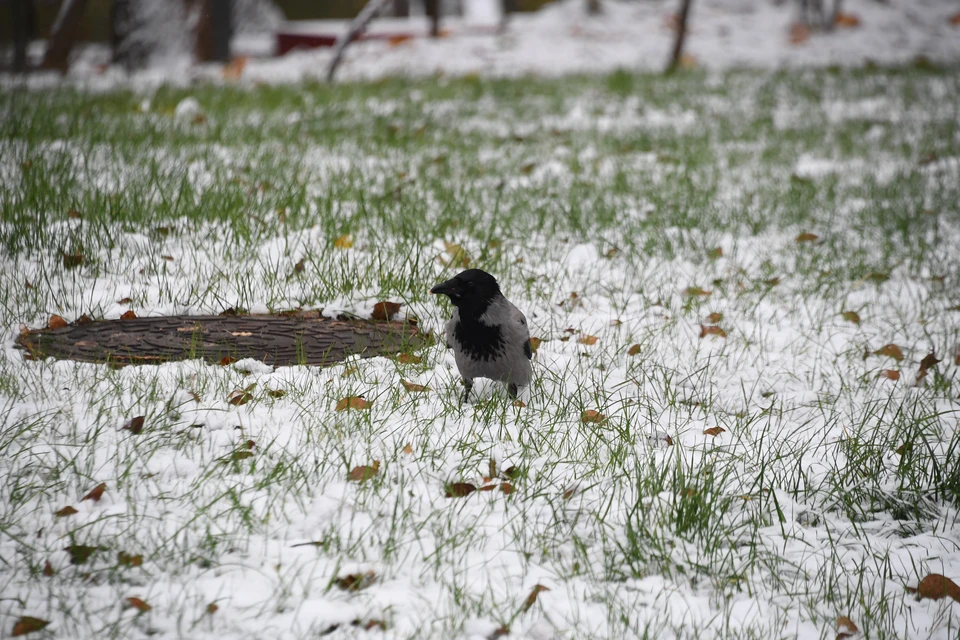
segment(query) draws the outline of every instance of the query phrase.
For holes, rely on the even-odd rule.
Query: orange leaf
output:
[[[399,34],[395,35],[392,35],[387,38],[388,46],[395,47],[406,42],[413,40],[413,36],[409,34]]]
[[[726,338],[727,336],[726,332],[720,327],[715,325],[701,325],[701,329],[700,338],[704,338],[708,335],[714,335],[718,336],[722,338]]]
[[[719,426],[715,426],[704,430],[704,434],[712,436],[716,436],[726,431],[726,430]]]
[[[841,635],[846,636],[856,634],[859,630],[855,623],[847,616],[839,616],[836,623],[838,632],[839,632],[838,639]]]
[[[940,574],[929,574],[920,581],[917,588],[906,587],[906,591],[917,594],[918,599],[928,599],[939,600],[945,597],[949,597],[960,603],[960,587],[952,580]]]
[[[537,352],[539,347],[542,343],[542,341],[540,338],[532,337],[530,339],[531,350],[535,353]]]
[[[718,324],[723,319],[723,315],[718,312],[712,312],[706,317],[705,321],[709,324]]]
[[[396,356],[395,360],[403,364],[418,364],[422,362],[422,357],[412,354],[406,353],[402,353]]]
[[[375,460],[372,465],[368,466],[365,465],[356,467],[349,472],[348,476],[348,480],[358,482],[363,482],[372,478],[378,474],[380,464],[379,460]]]
[[[247,56],[238,56],[235,57],[223,67],[222,75],[224,80],[232,81],[236,81],[240,79],[247,63]]]
[[[835,25],[841,28],[855,28],[861,25],[859,17],[853,14],[842,13],[838,13],[835,18]]]
[[[58,329],[63,328],[68,326],[68,324],[63,318],[58,315],[51,315],[48,324],[48,329]]]
[[[526,404],[522,401],[518,399],[512,403],[512,406],[520,408],[525,408]]]
[[[522,607],[522,611],[526,612],[533,606],[537,599],[539,593],[546,591],[550,591],[550,589],[537,583],[533,588],[530,594],[526,598]]]
[[[584,334],[578,339],[578,343],[588,345],[593,345],[597,343],[598,337],[591,335]]]
[[[401,379],[401,383],[404,388],[409,392],[425,392],[431,390],[426,386],[417,384]]]
[[[141,599],[136,597],[127,597],[126,601],[130,607],[134,608],[143,613],[150,611],[152,608],[151,606]]]
[[[634,356],[639,354],[641,350],[641,346],[638,344],[634,344],[630,346],[627,352],[627,356]]]
[[[227,366],[237,361],[236,359],[230,356],[225,356],[218,362],[222,366]]]
[[[562,496],[564,500],[568,500],[576,494],[577,488],[575,485],[574,487],[570,487],[564,490]]]
[[[446,486],[445,493],[445,497],[449,498],[454,497],[465,497],[476,491],[477,487],[470,483],[458,482],[456,483],[451,483]]]
[[[399,310],[402,304],[388,301],[384,301],[375,303],[371,317],[374,321],[389,321]]]
[[[405,454],[410,455],[414,452],[410,444],[408,444],[403,447],[402,452]]]
[[[345,249],[352,248],[354,244],[353,238],[350,234],[346,234],[338,237],[334,242],[334,247],[341,249]]]
[[[805,25],[801,23],[793,23],[789,30],[789,42],[792,44],[797,45],[802,43],[809,39],[810,35],[810,29]]]
[[[122,314],[120,318],[122,320],[129,320],[136,319],[137,317],[136,313],[132,310],[128,310]]]
[[[899,380],[900,376],[899,370],[885,369],[880,371],[880,377],[888,379],[894,381]]]
[[[21,616],[15,623],[11,635],[13,637],[21,636],[41,630],[48,626],[50,622],[45,620],[28,616]]]
[[[69,505],[57,511],[54,515],[59,518],[67,517],[75,514],[79,512],[73,507]]]
[[[501,491],[505,494],[509,495],[514,492],[514,488],[510,483],[503,482],[500,486]]]
[[[206,613],[211,615],[217,612],[219,608],[217,604],[215,603],[210,603],[206,608]]]
[[[95,502],[99,502],[106,488],[106,483],[100,483],[95,487],[86,495],[82,499],[81,501],[91,500]]]
[[[132,298],[126,297],[117,301],[117,304],[124,305],[130,304],[132,302]]]
[[[807,232],[803,232],[796,237],[795,241],[796,243],[813,242],[820,238],[815,234]]]
[[[584,410],[581,415],[581,421],[584,423],[591,423],[600,424],[606,421],[607,417],[603,414],[595,410]]]
[[[372,403],[367,401],[362,397],[358,396],[348,396],[337,402],[335,410],[339,412],[353,409],[358,410],[368,409]]]
[[[897,362],[903,360],[904,356],[901,349],[895,344],[891,343],[886,345],[874,352],[874,355],[886,356],[894,358]]]

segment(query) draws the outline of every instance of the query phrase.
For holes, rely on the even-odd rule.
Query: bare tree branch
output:
[[[674,71],[679,65],[682,57],[685,40],[687,32],[687,26],[692,0],[681,0],[681,6],[676,27],[677,31],[671,58],[667,68],[668,73]]]
[[[80,20],[86,7],[87,0],[65,0],[62,5],[52,28],[50,37],[41,66],[42,69],[53,70],[58,70],[63,73],[67,72],[69,54],[76,39],[79,30]]]
[[[383,7],[392,0],[369,0],[362,10],[352,22],[344,36],[337,41],[334,52],[334,55],[327,72],[327,81],[332,82],[337,68],[342,58],[346,46],[355,39],[358,34],[362,32],[379,11]]]

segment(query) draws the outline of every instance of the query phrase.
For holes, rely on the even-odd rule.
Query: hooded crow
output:
[[[451,318],[445,325],[446,346],[453,349],[456,363],[465,385],[464,401],[468,399],[475,378],[481,377],[504,382],[511,397],[516,398],[519,386],[528,386],[532,377],[532,348],[525,315],[504,297],[495,278],[490,274],[478,269],[469,269],[448,280],[433,287],[429,293],[447,295],[455,307]]]

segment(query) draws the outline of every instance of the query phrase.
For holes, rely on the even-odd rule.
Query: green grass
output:
[[[583,638],[834,638],[837,615],[849,615],[869,638],[954,638],[960,621],[951,601],[917,601],[903,588],[934,572],[960,580],[960,447],[956,350],[960,342],[960,114],[958,69],[902,68],[655,76],[618,72],[605,77],[393,80],[362,84],[87,91],[64,88],[0,93],[0,311],[8,342],[0,366],[0,628],[25,615],[41,617],[59,637],[355,637],[369,620],[383,621],[391,638],[485,636],[504,624],[513,632]],[[514,407],[494,385],[480,385],[477,403],[464,407],[452,358],[439,345],[422,351],[422,363],[364,359],[328,369],[206,365],[198,361],[120,369],[68,362],[26,361],[10,346],[21,325],[44,326],[50,315],[116,317],[126,309],[163,314],[324,308],[365,315],[382,298],[398,301],[428,329],[438,330],[449,309],[426,292],[453,271],[449,244],[460,245],[474,265],[494,273],[542,339],[525,408]],[[450,483],[482,484],[492,461],[513,488],[445,499]],[[338,588],[336,579],[371,571],[377,580],[355,592]],[[352,468],[378,461],[379,473],[362,484],[346,480]],[[361,394],[371,409],[336,413],[338,399]],[[99,547],[84,564],[71,564],[65,546]],[[920,360],[931,351],[942,361],[916,384]],[[175,115],[187,96],[198,100],[203,117]],[[144,432],[135,436],[119,428],[137,414],[145,416]],[[903,361],[873,354],[889,342],[901,346]],[[108,485],[101,503],[80,500],[101,481]],[[154,607],[143,614],[122,604],[133,595]],[[528,610],[523,603],[536,583],[549,587]],[[242,407],[226,402],[239,389],[253,395]],[[720,325],[727,337],[700,336],[708,324]],[[407,392],[401,379],[431,387],[426,393]],[[606,421],[581,422],[585,410],[601,411]],[[885,368],[899,371],[898,382],[878,377]],[[67,504],[80,513],[54,517]]]

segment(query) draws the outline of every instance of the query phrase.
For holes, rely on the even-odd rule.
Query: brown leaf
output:
[[[929,370],[937,365],[941,360],[936,358],[934,352],[931,352],[921,360],[919,370],[917,376],[918,381],[926,377]]]
[[[896,370],[889,369],[885,369],[880,371],[879,377],[884,378],[895,381],[899,380],[900,376],[900,371]]]
[[[708,297],[712,295],[712,292],[705,290],[698,286],[692,286],[684,289],[684,294],[689,297]]]
[[[445,497],[449,498],[454,497],[465,497],[476,491],[477,487],[470,483],[458,482],[456,483],[450,483],[446,485],[445,493]]]
[[[52,577],[55,573],[52,565],[49,560],[46,560],[42,571],[42,575],[46,577]]]
[[[641,346],[638,344],[632,344],[627,351],[627,356],[634,356],[638,355],[641,351]]]
[[[911,442],[905,442],[896,449],[895,453],[902,456],[912,451],[913,445]]]
[[[341,249],[345,249],[352,248],[354,244],[352,236],[348,234],[337,237],[334,242],[334,247]]]
[[[960,26],[960,12],[959,12],[949,17],[949,21],[951,25],[956,26]]]
[[[847,636],[856,634],[859,630],[855,623],[847,616],[839,616],[836,625],[839,633],[838,638],[842,635]]]
[[[215,603],[209,603],[206,608],[206,612],[208,615],[212,615],[216,613],[217,612],[219,608],[217,604]]]
[[[712,436],[716,436],[726,431],[726,430],[719,426],[715,426],[704,430],[703,433]]]
[[[518,399],[513,401],[512,406],[520,408],[525,408],[527,405],[522,401]]]
[[[48,329],[58,329],[69,326],[68,324],[63,318],[58,315],[51,315],[48,324]]]
[[[171,256],[167,255],[162,255],[160,256],[164,261],[173,262],[174,260],[175,259]]]
[[[835,24],[837,27],[850,29],[851,28],[855,28],[860,26],[860,20],[858,16],[840,12],[835,17]]]
[[[409,392],[426,392],[430,390],[427,386],[417,384],[401,379],[401,383],[404,388]]]
[[[916,593],[918,599],[928,599],[939,600],[945,597],[949,597],[960,603],[960,587],[951,579],[939,574],[929,574],[920,581],[917,588],[906,587],[906,590],[911,593]]]
[[[132,310],[127,310],[121,315],[120,320],[129,320],[136,319],[137,317],[136,313]]]
[[[722,247],[717,247],[707,251],[707,257],[710,259],[716,259],[723,256],[723,252]]]
[[[99,502],[106,488],[106,483],[100,483],[95,487],[80,500],[82,501],[91,500],[95,502]]]
[[[875,351],[872,353],[875,355],[885,356],[894,358],[897,362],[903,360],[904,356],[901,349],[896,344],[890,343]]]
[[[129,597],[125,599],[128,605],[128,606],[134,608],[143,613],[150,611],[152,608],[151,606],[141,599],[136,597]]]
[[[349,410],[360,410],[369,409],[372,403],[359,396],[347,396],[338,401],[334,410],[339,412]]]
[[[467,253],[462,246],[452,243],[444,242],[446,252],[449,256],[449,260],[445,261],[441,260],[442,263],[449,267],[459,266],[460,267],[466,267],[470,264],[470,259]]]
[[[142,566],[143,558],[141,554],[129,554],[121,550],[118,554],[118,564],[123,566],[134,567]]]
[[[803,232],[796,237],[795,240],[796,243],[813,242],[817,241],[819,238],[819,236],[815,234],[807,232]]]
[[[71,545],[63,549],[71,555],[71,563],[77,565],[83,564],[100,548],[97,546],[75,545]]]
[[[505,495],[509,495],[514,492],[514,488],[511,484],[504,482],[499,485],[501,490]]]
[[[232,82],[238,81],[241,77],[246,66],[248,58],[245,56],[236,56],[231,59],[231,61],[224,65],[222,72],[223,79]]]
[[[593,345],[597,343],[598,337],[592,335],[584,334],[578,338],[577,342],[581,344],[589,345]]]
[[[407,455],[412,455],[413,451],[412,447],[409,443],[403,447],[402,452],[403,453]]]
[[[570,487],[564,490],[562,496],[564,500],[568,500],[573,497],[576,493],[578,487],[574,486],[575,487]]]
[[[137,416],[124,423],[120,430],[127,430],[136,436],[142,432],[144,425],[144,416]]]
[[[368,466],[367,465],[357,466],[350,471],[348,475],[348,480],[358,482],[363,482],[372,478],[378,474],[380,464],[379,460],[375,460],[372,465]]]
[[[535,603],[540,592],[550,591],[550,589],[537,583],[533,588],[530,594],[526,598],[522,607],[522,611],[525,612],[529,610]]]
[[[881,284],[889,280],[890,275],[885,273],[879,272],[872,272],[865,277],[865,279]]]
[[[487,635],[487,640],[498,640],[506,636],[510,635],[510,631],[509,627],[501,626],[496,629],[488,636]]]
[[[89,324],[93,322],[93,320],[90,316],[86,314],[82,314],[80,317],[75,320],[75,325],[84,325]]]
[[[254,456],[254,452],[247,450],[239,450],[232,453],[231,458],[232,461],[238,461],[250,458]]]
[[[530,342],[531,350],[535,353],[538,351],[539,347],[542,343],[542,339],[534,337],[530,337]],[[960,354],[960,352],[957,353]],[[960,357],[960,355],[957,356]]]
[[[841,315],[843,319],[854,324],[858,325],[861,323],[861,319],[858,313],[853,311],[843,311]]]
[[[41,630],[48,626],[51,622],[41,619],[28,616],[21,616],[15,623],[11,635],[13,637],[21,636]]]
[[[511,466],[502,471],[501,477],[511,479],[515,479],[519,474],[520,470],[515,466]]]
[[[809,28],[803,23],[798,22],[791,25],[789,31],[789,42],[794,45],[799,45],[809,39],[811,33]]]
[[[296,273],[302,273],[305,268],[305,259],[301,259],[294,265],[293,272]]]
[[[396,356],[395,360],[403,364],[418,364],[422,363],[422,357],[413,354],[407,353],[402,353]]]
[[[70,218],[74,219],[78,219],[82,218],[82,216],[80,212],[73,208],[71,208],[67,213],[67,217]]]
[[[714,335],[718,336],[722,338],[726,338],[727,336],[726,332],[720,327],[715,325],[701,325],[701,329],[700,336],[701,339],[709,335]]]
[[[267,391],[267,395],[273,398],[282,398],[286,396],[286,391],[280,389],[276,390],[268,389]]]
[[[64,267],[70,269],[80,266],[85,262],[85,258],[83,253],[74,253],[72,254],[62,253],[62,262]]]
[[[723,314],[716,312],[711,312],[704,320],[709,324],[717,324],[723,320]]]
[[[376,321],[390,321],[394,315],[399,312],[402,304],[388,301],[382,301],[375,304],[372,313],[371,318]]]
[[[365,573],[349,574],[345,576],[337,578],[333,583],[341,589],[347,591],[358,591],[366,588],[372,585],[376,580],[376,574],[372,570]]]
[[[600,424],[606,421],[607,417],[603,414],[595,410],[584,410],[581,415],[581,422],[585,423],[589,423]]]
[[[241,406],[253,399],[253,395],[245,390],[236,390],[230,394],[227,399],[228,403],[235,406]]]
[[[495,484],[487,484],[478,488],[477,490],[481,492],[487,492],[492,491],[498,486]],[[488,480],[485,477],[484,481]]]
[[[53,514],[58,518],[67,517],[75,514],[79,512],[73,507],[69,505],[57,511]]]

